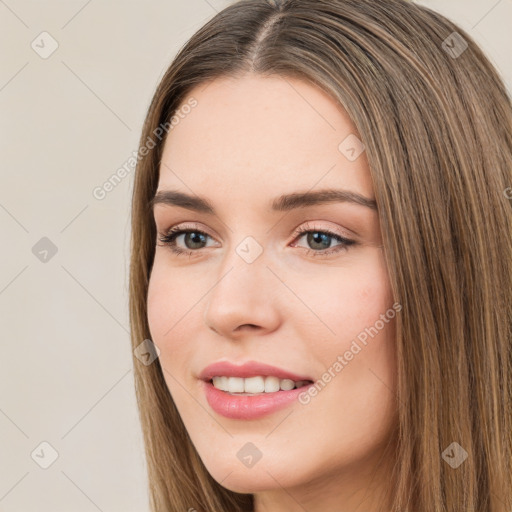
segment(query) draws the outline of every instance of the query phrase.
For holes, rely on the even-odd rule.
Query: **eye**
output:
[[[321,256],[328,256],[348,249],[348,247],[357,243],[329,230],[318,229],[307,223],[296,231],[294,241],[306,237],[307,244],[311,245],[313,249],[296,245],[292,246],[301,247],[308,254],[316,257]],[[159,234],[159,240],[163,245],[168,246],[172,252],[177,255],[190,257],[204,248],[208,238],[213,238],[203,231],[199,230],[194,227],[188,228],[185,226],[176,226],[167,231],[165,234]],[[177,246],[177,239],[182,236],[186,249]],[[340,243],[331,248],[331,238]]]
[[[356,244],[356,242],[331,231],[322,229],[318,229],[308,223],[297,230],[296,235],[296,239],[298,239],[306,237],[307,244],[314,247],[314,249],[305,248],[306,253],[315,257],[321,256],[321,257],[348,250],[349,246]],[[333,239],[339,242],[339,245],[332,247],[330,239]]]
[[[211,236],[200,230],[194,228],[192,229],[188,229],[183,226],[175,226],[169,230],[166,234],[159,235],[159,240],[163,245],[168,246],[174,254],[192,256],[194,252],[198,252],[198,250],[204,248],[196,246],[205,243],[205,239]],[[192,250],[181,249],[181,248],[177,246],[176,239],[182,235],[184,236],[185,246]]]

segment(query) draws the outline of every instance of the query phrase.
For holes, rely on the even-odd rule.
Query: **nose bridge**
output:
[[[233,247],[225,257],[219,270],[218,278],[207,298],[204,314],[205,323],[218,332],[223,332],[227,335],[239,326],[245,324],[250,324],[268,328],[271,324],[277,320],[277,306],[273,297],[273,281],[277,282],[276,278],[267,267],[268,260],[263,247],[253,236],[247,236],[239,243]]]
[[[218,282],[214,287],[210,296],[210,303],[215,298],[227,303],[234,301],[244,303],[257,303],[259,295],[269,294],[265,284],[271,276],[267,266],[267,259],[262,245],[253,236],[247,236],[239,243],[233,247],[225,257],[220,269]]]

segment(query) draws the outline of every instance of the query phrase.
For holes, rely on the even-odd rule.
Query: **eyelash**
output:
[[[341,244],[325,250],[314,250],[302,247],[300,248],[305,250],[307,254],[316,257],[324,257],[347,249],[351,246],[356,244],[355,240],[350,240],[328,230],[324,230],[316,229],[308,224],[298,229],[294,235],[294,240],[303,236],[309,233],[319,233],[327,235]],[[190,232],[201,234],[209,237],[209,235],[203,231],[193,228],[189,228],[177,226],[172,228],[165,234],[159,234],[159,240],[163,245],[168,246],[173,253],[180,256],[187,256],[191,257],[196,253],[201,249],[193,250],[184,250],[176,246],[176,238],[182,234],[192,233]]]

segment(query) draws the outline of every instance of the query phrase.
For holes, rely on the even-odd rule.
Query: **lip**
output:
[[[298,400],[299,395],[305,391],[315,381],[309,376],[302,376],[277,367],[254,361],[250,361],[238,366],[226,361],[220,361],[209,365],[203,369],[199,376],[208,403],[215,412],[230,419],[249,420],[259,418],[277,411],[286,407]],[[210,381],[214,376],[228,376],[244,378],[258,376],[269,376],[269,375],[284,379],[290,379],[294,381],[308,380],[312,383],[292,390],[285,391],[281,390],[276,392],[251,395],[236,395],[215,388]]]
[[[219,361],[205,367],[199,375],[200,380],[208,381],[215,376],[227,376],[247,378],[257,376],[275,376],[281,379],[290,379],[294,381],[308,380],[315,381],[311,376],[302,376],[280,368],[256,361],[249,361],[240,365],[236,365],[227,361]]]
[[[257,395],[234,395],[218,389],[213,386],[209,381],[201,381],[207,402],[215,412],[230,419],[247,420],[253,420],[280,410],[290,405],[298,400],[300,394],[306,391],[311,384],[287,391],[279,391],[271,393],[264,393]]]

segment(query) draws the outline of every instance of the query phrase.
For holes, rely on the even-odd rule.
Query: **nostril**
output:
[[[243,324],[236,329],[237,331],[239,330],[243,331],[244,330],[252,330],[257,329],[260,327],[254,324]]]

